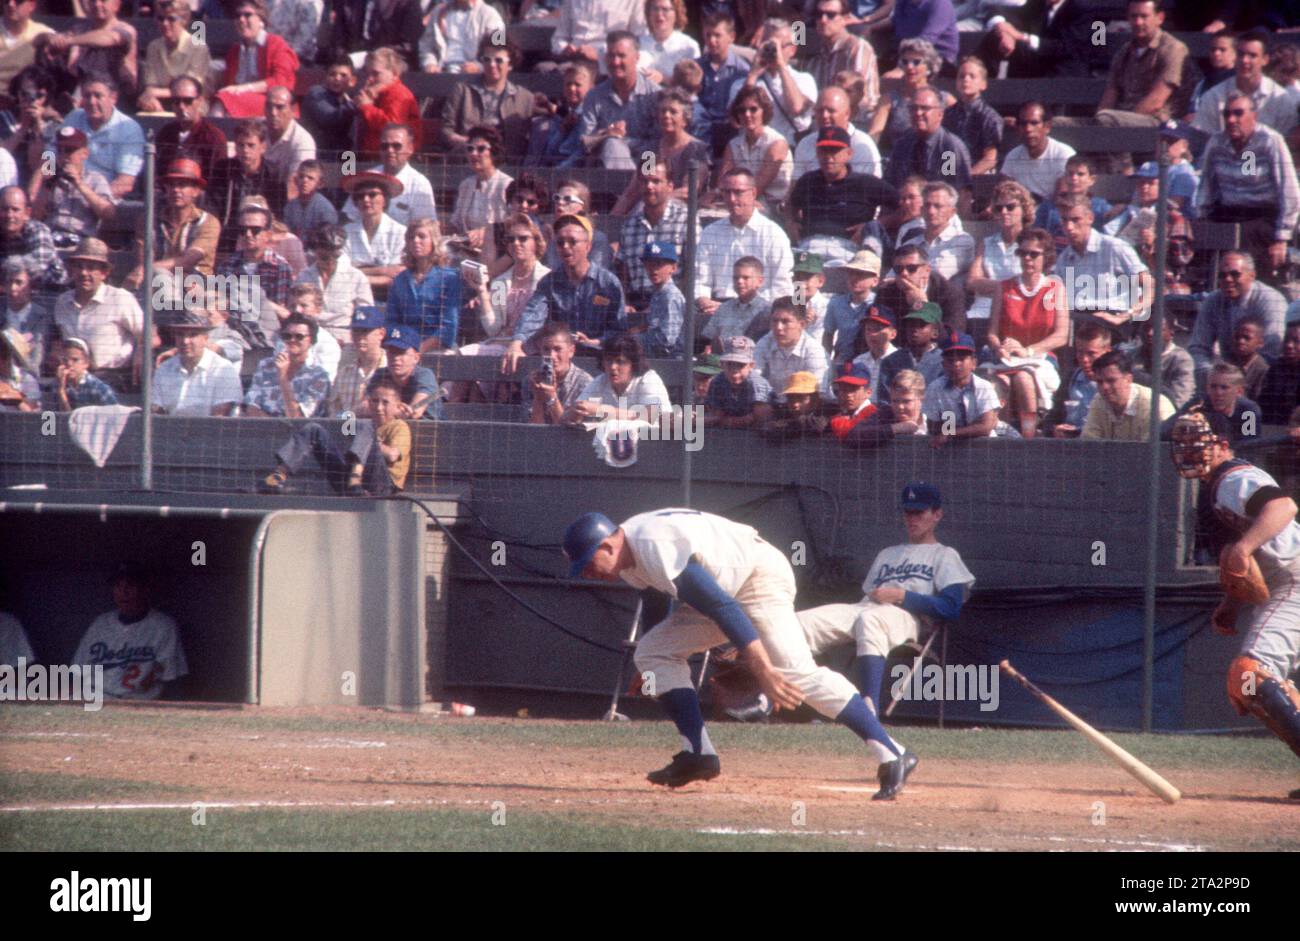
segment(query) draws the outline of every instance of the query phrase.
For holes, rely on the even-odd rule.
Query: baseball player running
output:
[[[814,663],[793,608],[796,588],[792,567],[780,551],[762,539],[754,529],[719,516],[688,509],[670,508],[636,515],[617,526],[603,514],[587,513],[575,520],[564,534],[564,551],[570,562],[570,575],[615,582],[620,579],[637,588],[661,590],[676,602],[669,616],[645,634],[637,645],[635,665],[649,681],[642,688],[659,699],[683,738],[684,746],[668,765],[647,775],[651,783],[673,787],[718,776],[721,763],[707,733],[687,662],[689,656],[731,641],[776,708],[791,708],[805,700],[819,712],[843,724],[868,742],[886,738],[875,714],[842,675]]]
[[[1300,661],[1300,555],[1300,525],[1296,524],[1297,506],[1265,471],[1233,455],[1228,417],[1218,413],[1195,410],[1177,418],[1172,430],[1174,464],[1181,477],[1202,480],[1197,521],[1221,546],[1220,567],[1234,573],[1245,573],[1253,556],[1269,592],[1266,602],[1250,605],[1226,596],[1214,612],[1213,623],[1220,633],[1231,635],[1244,627],[1245,635],[1237,657],[1230,664],[1227,680],[1227,696],[1239,715],[1253,714],[1300,756],[1300,693],[1289,678]]]

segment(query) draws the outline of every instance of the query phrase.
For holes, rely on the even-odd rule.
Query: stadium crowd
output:
[[[531,0],[499,6],[480,0],[140,0],[126,16],[122,0],[5,0],[0,30],[0,409],[66,410],[138,399],[145,356],[155,364],[149,408],[168,415],[372,418],[380,424],[357,454],[311,432],[287,444],[265,486],[277,491],[310,454],[339,466],[349,488],[402,486],[411,443],[394,424],[445,416],[445,403],[517,404],[519,420],[558,425],[665,412],[673,397],[652,362],[691,354],[706,423],[774,436],[825,434],[857,445],[928,434],[936,447],[967,437],[1145,439],[1152,408],[1163,418],[1203,401],[1253,435],[1257,423],[1300,425],[1300,269],[1295,236],[1300,207],[1300,8],[1279,1],[1218,5],[1108,0],[1106,22],[1083,0],[814,0],[703,2],[688,12],[682,0]],[[1152,330],[1144,329],[1155,293],[1157,145],[1170,164],[1165,293],[1184,302],[1165,323],[1161,400],[1152,403]],[[157,145],[152,284],[145,284],[145,140]],[[450,354],[489,358],[493,377],[440,383],[433,367]],[[1196,234],[1230,227],[1239,248],[1201,249]],[[1036,92],[990,103],[991,88],[1033,78]],[[1069,83],[1096,84],[1094,104],[1053,98]],[[686,205],[694,167],[700,207],[696,232]],[[1113,145],[1123,130],[1149,129],[1148,144]],[[142,304],[153,305],[156,329],[145,338]],[[521,361],[540,354],[543,365],[523,376]],[[1179,37],[1205,36],[1201,57]],[[687,306],[694,306],[695,336],[684,336]],[[517,35],[550,36],[521,50]]]

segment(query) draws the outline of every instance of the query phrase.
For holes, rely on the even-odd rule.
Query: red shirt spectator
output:
[[[378,154],[380,134],[384,126],[390,123],[402,123],[410,128],[414,136],[416,153],[420,152],[420,107],[414,95],[402,82],[400,76],[406,65],[399,54],[390,48],[382,47],[369,53],[365,59],[366,77],[364,85],[357,97],[360,118],[358,148],[362,153]]]
[[[266,91],[275,86],[294,87],[300,63],[296,54],[284,39],[266,31],[265,24],[268,17],[262,0],[242,0],[236,11],[236,29],[239,40],[227,51],[221,91],[215,96],[220,108],[214,107],[214,115],[223,110],[225,115],[244,118],[258,118],[264,115]]]

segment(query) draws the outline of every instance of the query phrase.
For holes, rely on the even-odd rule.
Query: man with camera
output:
[[[577,348],[568,324],[561,321],[549,321],[538,334],[538,348],[543,359],[541,367],[533,373],[523,387],[522,401],[529,414],[529,422],[533,424],[558,425],[564,412],[579,401],[581,394],[593,377],[584,370],[571,364]]]
[[[818,94],[817,83],[811,74],[794,69],[790,62],[798,51],[790,24],[786,20],[773,18],[766,21],[764,31],[767,38],[760,46],[747,76],[733,83],[728,100],[733,100],[742,88],[762,87],[773,102],[773,117],[769,125],[790,141],[811,126],[813,106]]]
[[[58,132],[56,166],[54,175],[33,174],[28,191],[34,216],[49,225],[56,247],[67,248],[75,246],[81,238],[96,236],[100,223],[114,216],[118,202],[105,175],[85,166],[89,154],[88,139],[84,133],[72,127],[64,127]]]

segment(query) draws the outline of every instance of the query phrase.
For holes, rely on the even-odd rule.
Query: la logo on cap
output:
[[[916,499],[915,491],[909,488],[906,498],[908,501],[912,501]]]

